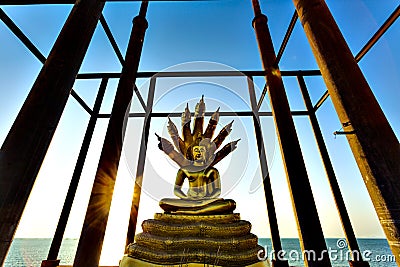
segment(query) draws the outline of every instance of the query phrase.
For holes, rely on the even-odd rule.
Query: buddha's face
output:
[[[206,158],[206,150],[205,146],[195,146],[192,148],[192,152],[194,161],[201,162],[205,162]]]

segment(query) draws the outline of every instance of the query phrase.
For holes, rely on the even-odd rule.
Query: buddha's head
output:
[[[205,161],[207,157],[206,156],[206,147],[204,146],[200,146],[200,145],[198,146],[193,146],[192,149],[192,153],[194,161]]]
[[[159,148],[164,151],[167,155],[181,167],[190,166],[188,165],[204,166],[204,168],[215,165],[231,152],[236,149],[236,146],[239,140],[230,142],[218,151],[216,150],[219,148],[231,131],[233,121],[223,127],[215,138],[213,138],[214,132],[218,124],[219,118],[219,108],[213,113],[205,130],[204,131],[203,125],[205,113],[205,105],[203,95],[201,100],[196,104],[194,115],[194,130],[191,129],[191,114],[188,103],[181,117],[182,125],[182,137],[180,136],[177,128],[170,118],[168,120],[168,124],[167,128],[169,134],[175,143],[173,145],[167,140],[157,135],[159,142]],[[176,150],[173,149],[175,145]]]
[[[203,139],[198,137],[188,149],[187,153],[186,154],[186,158],[193,162],[193,164],[198,165],[205,165],[207,166],[214,160],[215,144],[208,138]]]

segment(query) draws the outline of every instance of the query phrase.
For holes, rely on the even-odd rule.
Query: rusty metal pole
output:
[[[309,118],[320,154],[322,161],[323,162],[328,180],[342,224],[343,231],[347,240],[347,244],[352,256],[353,260],[349,260],[350,266],[355,267],[369,267],[369,263],[363,260],[362,256],[346,207],[330,158],[324,140],[312,102],[303,76],[299,75],[297,77],[299,85],[307,111],[309,112]]]
[[[74,267],[96,267],[98,266],[110,209],[122,148],[127,120],[136,79],[143,43],[145,32],[148,26],[146,15],[148,5],[148,1],[142,1],[139,15],[134,18],[131,34],[125,58],[125,63],[123,67],[116,94],[98,166],[81,234],[74,262]]]
[[[0,243],[0,266],[4,261],[33,185],[59,121],[69,96],[72,87],[104,6],[104,1],[94,0],[76,2],[35,82],[16,119],[1,148],[0,155]]]
[[[42,261],[41,267],[57,267],[59,264],[58,255],[62,242],[67,224],[81,176],[84,165],[96,124],[107,86],[108,78],[103,78],[98,91],[92,113],[90,117],[75,167],[65,199],[54,236],[49,250],[47,259]]]
[[[270,227],[271,237],[271,242],[273,247],[274,253],[274,259],[272,259],[272,267],[289,267],[288,261],[278,258],[282,250],[282,247],[279,230],[275,207],[270,178],[268,167],[264,141],[262,133],[261,122],[259,115],[259,110],[257,106],[253,77],[249,77],[247,78],[251,108],[252,106],[253,120],[254,128],[257,142],[257,146],[259,154],[259,158],[262,176],[264,192],[266,202],[268,218]]]
[[[288,183],[299,233],[300,244],[303,251],[311,251],[317,256],[313,257],[305,257],[304,261],[306,266],[312,267],[331,266],[324,237],[318,215],[300,146],[282,79],[279,69],[275,64],[276,60],[276,55],[273,46],[267,23],[267,17],[261,13],[261,11],[258,0],[252,0],[255,16],[253,23],[259,47],[262,63],[265,70],[265,76],[269,91],[270,101],[279,141],[284,164],[286,171]]]
[[[399,142],[371,90],[326,4],[323,0],[293,0],[301,22],[326,84],[334,106],[338,115],[355,158],[392,251],[396,259],[396,263],[400,266],[400,148]]]
[[[155,89],[157,76],[153,76],[150,80],[146,109],[144,120],[138,161],[133,195],[132,200],[130,216],[127,235],[126,240],[126,245],[133,243],[136,231],[136,227],[142,187],[145,165],[147,150],[147,146],[149,135],[150,126],[152,115],[152,111],[154,99]]]

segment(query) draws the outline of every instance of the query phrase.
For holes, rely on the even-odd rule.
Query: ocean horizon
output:
[[[15,238],[12,244],[4,265],[6,267],[40,267],[42,260],[47,259],[47,254],[51,244],[51,238]],[[397,267],[394,256],[392,254],[386,239],[378,238],[359,238],[358,242],[362,256],[365,260],[369,262],[370,267]],[[349,267],[347,261],[351,259],[344,239],[338,238],[326,238],[327,250],[326,252],[329,256],[334,267]],[[304,266],[303,257],[319,257],[310,253],[301,253],[299,239],[295,238],[282,238],[282,243],[283,251],[280,258],[288,260],[290,266]],[[72,265],[78,243],[78,239],[71,238],[67,238],[63,240],[59,255],[60,265]],[[271,242],[270,238],[259,238],[259,244],[266,250],[266,259],[270,260],[273,254]],[[118,262],[114,263],[117,267]]]

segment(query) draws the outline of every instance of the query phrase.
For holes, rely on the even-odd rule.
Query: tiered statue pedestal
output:
[[[188,267],[202,267],[207,266],[203,263],[196,263],[176,264],[167,264],[161,265],[147,262],[129,257],[130,256],[124,256],[120,263],[120,266],[129,267],[161,267],[165,266],[172,267],[183,267],[181,266]],[[264,262],[259,262],[254,264],[248,265],[245,266],[247,267],[270,267],[270,264],[266,261]],[[219,265],[208,265],[208,266],[217,267],[222,267]]]
[[[135,243],[129,245],[127,249],[127,253],[121,261],[120,267],[157,266],[183,266],[203,266],[207,264],[215,266],[269,266],[264,262],[260,262],[258,255],[262,257],[264,252],[263,247],[258,245],[258,239],[256,235],[250,233],[251,227],[250,223],[240,219],[240,215],[236,213],[217,215],[185,215],[157,213],[154,219],[144,221],[142,225],[143,233],[137,234],[135,238]]]

